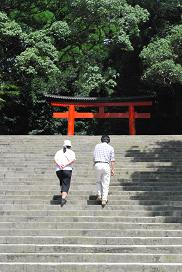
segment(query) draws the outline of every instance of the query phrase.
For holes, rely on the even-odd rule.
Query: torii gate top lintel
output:
[[[46,99],[52,107],[68,107],[68,112],[53,112],[53,118],[64,118],[68,119],[68,135],[74,135],[74,125],[75,119],[80,118],[129,118],[129,131],[130,135],[136,135],[135,124],[135,119],[138,118],[146,119],[150,118],[150,113],[137,113],[135,110],[135,106],[139,107],[144,106],[151,106],[154,96],[145,96],[123,97],[117,97],[111,98],[105,97],[99,98],[101,97],[72,97],[67,96],[49,95],[45,95]],[[123,112],[113,113],[105,112],[105,107],[128,107],[128,112]],[[100,110],[96,113],[90,112],[77,112],[75,107],[96,107]]]

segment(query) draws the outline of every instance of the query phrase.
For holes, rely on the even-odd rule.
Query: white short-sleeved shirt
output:
[[[94,153],[94,162],[98,162],[96,161],[102,162],[106,162],[110,163],[111,161],[115,161],[115,159],[114,148],[110,145],[105,142],[103,143],[98,144],[95,146]]]
[[[72,149],[67,149],[65,153],[64,154],[63,149],[62,149],[58,151],[57,151],[54,158],[56,163],[56,171],[63,170],[72,170],[73,166],[72,167],[73,163],[72,163],[68,165],[67,164],[70,162],[75,161],[76,159],[74,151],[70,150]],[[62,165],[60,164],[67,165],[63,168],[62,168],[58,165]]]

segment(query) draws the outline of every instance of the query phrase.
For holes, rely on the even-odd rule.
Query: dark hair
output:
[[[70,149],[72,147],[70,146],[63,146],[63,153],[67,152],[66,151],[66,149]]]
[[[108,135],[104,135],[101,137],[101,142],[104,143],[102,142],[110,143],[110,137]]]

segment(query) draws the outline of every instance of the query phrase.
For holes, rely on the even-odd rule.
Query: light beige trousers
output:
[[[102,198],[102,200],[107,200],[109,191],[109,187],[111,174],[110,165],[107,163],[96,163],[94,167],[95,167],[96,177],[96,184],[97,192],[98,196]]]

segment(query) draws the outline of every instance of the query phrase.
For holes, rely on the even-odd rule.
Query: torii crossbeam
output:
[[[152,106],[152,97],[146,96],[133,97],[115,98],[107,98],[85,97],[72,97],[53,95],[44,95],[52,107],[64,107],[68,109],[66,112],[53,112],[53,118],[63,118],[68,120],[68,135],[74,135],[74,127],[75,119],[96,118],[124,118],[129,119],[129,135],[136,135],[135,119],[148,119],[152,117],[150,113],[137,113],[135,107],[139,107]],[[120,112],[116,113],[110,112],[105,112],[106,107],[126,107],[129,109],[125,112]],[[78,112],[76,109],[77,107],[82,108],[89,108],[91,107],[98,108],[98,112],[92,113],[94,112]]]

